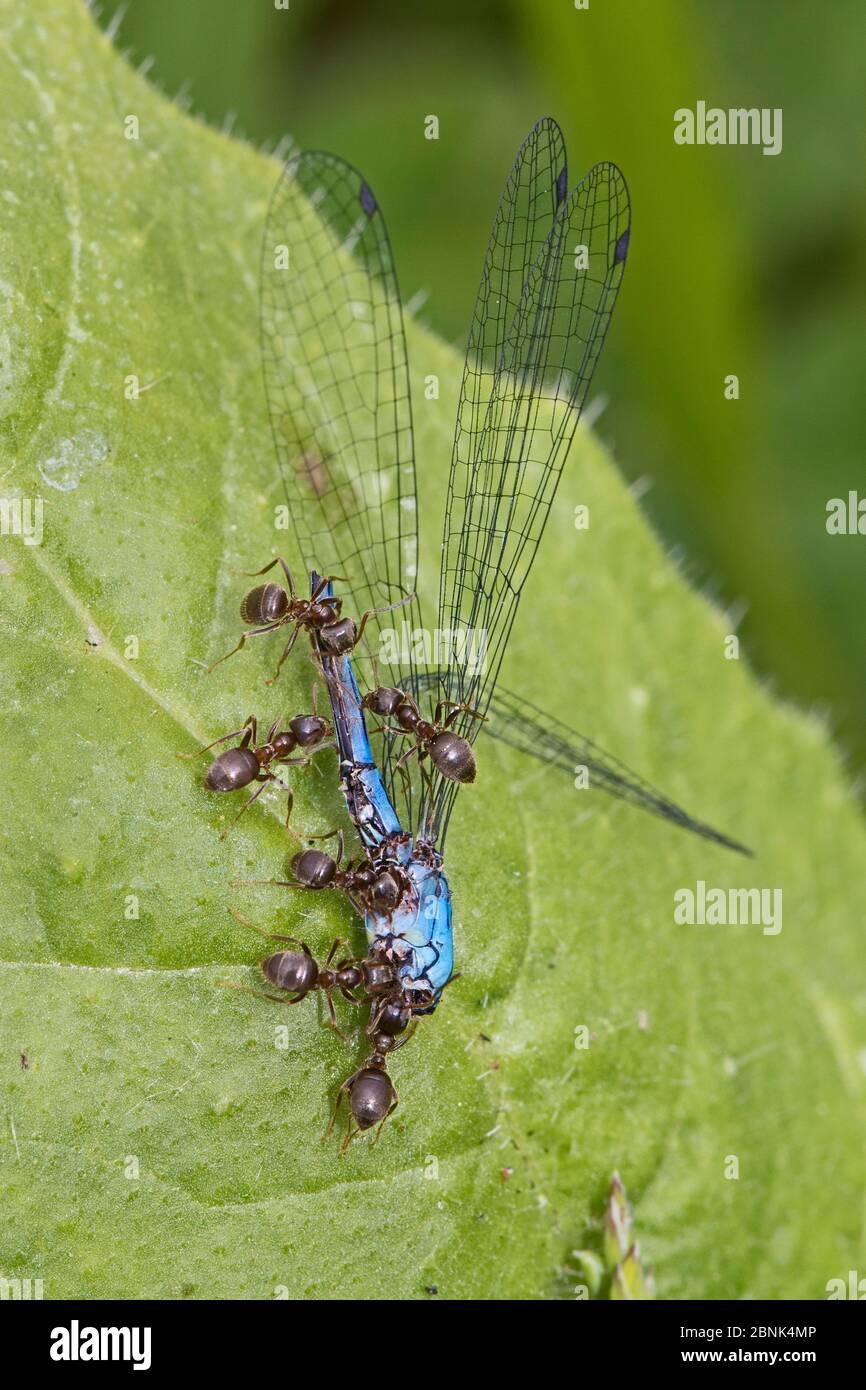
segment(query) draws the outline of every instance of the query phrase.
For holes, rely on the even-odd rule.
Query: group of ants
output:
[[[221,981],[222,985],[282,1004],[298,1004],[315,990],[322,991],[331,1025],[342,1039],[332,999],[335,991],[354,1005],[372,1005],[366,1032],[373,1050],[364,1063],[341,1085],[325,1139],[332,1133],[344,1095],[348,1099],[350,1118],[341,1152],[345,1154],[354,1136],[377,1127],[373,1143],[400,1100],[387,1071],[388,1056],[408,1041],[415,1027],[415,1015],[431,1009],[432,991],[405,988],[384,937],[375,941],[365,957],[345,957],[333,963],[343,940],[335,939],[322,966],[315,960],[306,942],[290,936],[266,932],[231,907],[234,918],[267,939],[284,945],[261,962],[262,973],[279,994]],[[240,614],[247,627],[235,648],[209,667],[210,671],[244,647],[247,638],[290,626],[292,631],[269,685],[273,683],[302,630],[310,636],[314,659],[345,656],[359,644],[369,617],[401,605],[367,610],[358,623],[341,613],[342,598],[325,592],[339,576],[321,577],[308,599],[298,595],[290,568],[280,556],[257,572],[235,572],[258,579],[280,564],[288,587],[269,581],[250,590],[241,601]],[[286,786],[273,770],[276,766],[307,765],[316,752],[336,746],[329,722],[317,713],[290,718],[284,729],[276,719],[260,744],[255,716],[250,716],[241,727],[186,757],[196,757],[238,737],[240,742],[215,758],[203,783],[208,792],[228,793],[259,784],[221,835],[225,836],[270,782]],[[476,766],[471,744],[448,727],[465,705],[439,703],[432,721],[423,718],[414,699],[401,689],[378,685],[361,699],[362,708],[383,720],[378,732],[408,735],[414,740],[399,760],[401,767],[411,755],[428,759],[445,778],[462,783],[474,781]],[[308,839],[338,838],[337,857],[307,846],[291,858],[292,880],[237,880],[307,890],[340,889],[359,911],[387,915],[398,906],[403,890],[396,870],[375,865],[366,854],[343,869],[344,839],[342,830]],[[292,791],[287,787],[286,828],[291,832]]]

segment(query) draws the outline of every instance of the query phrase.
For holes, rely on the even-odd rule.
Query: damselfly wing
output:
[[[608,328],[623,274],[631,229],[625,179],[612,163],[597,164],[569,193],[563,136],[555,122],[545,118],[526,137],[507,179],[491,232],[469,335],[446,499],[437,627],[451,635],[448,662],[432,670],[418,670],[410,650],[387,680],[433,706],[460,707],[451,727],[471,743],[482,730],[556,766],[588,765],[591,784],[697,834],[738,850],[742,846],[697,820],[593,743],[496,685],[507,642]],[[417,523],[413,429],[402,313],[389,239],[377,200],[361,174],[332,155],[312,153],[290,160],[274,194],[265,231],[262,268],[262,350],[271,424],[301,556],[308,570],[343,575],[356,610],[408,600],[400,617],[419,627]],[[403,741],[387,732],[381,743],[382,781],[405,829],[442,849],[459,784],[437,773],[396,775]],[[394,623],[394,611],[374,618],[368,633],[374,649],[379,630]]]
[[[341,576],[337,591],[359,612],[401,606],[374,615],[367,630],[367,646],[376,651],[380,629],[400,621],[421,626],[416,590],[418,537],[413,428],[402,309],[391,247],[384,219],[372,190],[357,170],[335,156],[311,151],[289,160],[274,192],[264,230],[261,275],[261,341],[264,379],[273,435],[299,551],[307,572]],[[389,782],[396,753],[389,738],[382,749],[383,771]],[[410,682],[415,671],[410,657],[396,675]],[[411,820],[411,805],[401,806],[405,821]],[[398,777],[397,800],[408,784]]]

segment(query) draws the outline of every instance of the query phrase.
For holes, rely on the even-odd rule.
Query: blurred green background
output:
[[[866,768],[863,692],[866,687],[865,536],[827,536],[826,501],[854,490],[866,497],[866,354],[862,348],[866,287],[863,64],[866,17],[864,0],[793,0],[760,6],[749,0],[591,0],[585,11],[564,0],[437,0],[436,5],[390,0],[294,0],[283,10],[268,0],[129,0],[115,41],[160,85],[209,120],[272,147],[285,134],[304,147],[332,149],[363,168],[388,216],[403,293],[423,321],[452,341],[464,340],[497,193],[521,138],[539,115],[552,114],[564,128],[573,180],[600,157],[619,162],[631,185],[633,225],[629,272],[594,390],[610,400],[597,425],[627,476],[641,486],[645,509],[693,578],[727,608],[750,659],[782,694],[825,711],[855,773]],[[680,147],[673,142],[673,112],[703,99],[709,105],[783,108],[783,151],[773,159],[756,147]],[[740,376],[740,400],[725,401],[722,383],[730,372]],[[424,118],[439,116],[439,141],[424,139]]]

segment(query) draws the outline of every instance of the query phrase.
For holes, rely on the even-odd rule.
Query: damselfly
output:
[[[451,894],[441,866],[446,834],[459,784],[450,759],[433,757],[435,738],[447,732],[469,748],[482,730],[569,772],[583,762],[593,785],[731,849],[743,848],[688,814],[599,748],[496,684],[511,629],[609,324],[628,252],[630,217],[626,183],[616,166],[601,162],[569,192],[564,143],[557,124],[547,118],[535,125],[519,151],[497,208],[470,330],[447,490],[437,629],[449,632],[449,651],[434,669],[420,669],[411,646],[388,669],[392,693],[409,698],[426,724],[413,768],[405,757],[405,731],[385,720],[380,758],[373,759],[363,709],[383,702],[359,693],[349,647],[337,648],[311,626],[330,697],[347,805],[371,864],[392,867],[403,888],[397,906],[385,913],[365,912],[370,948],[396,964],[402,1000],[432,1010],[452,974]],[[311,600],[335,610],[332,575],[345,576],[381,664],[389,645],[385,613],[399,605],[412,630],[423,630],[418,593],[416,484],[412,413],[402,313],[390,243],[378,202],[361,174],[333,155],[307,152],[289,161],[273,195],[265,229],[262,274],[262,355],[271,423],[301,557],[311,576]],[[343,1086],[360,1129],[382,1120],[397,1101],[384,1067],[389,1047],[376,1032],[370,1062]]]

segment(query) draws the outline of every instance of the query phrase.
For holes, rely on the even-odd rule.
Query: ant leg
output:
[[[462,977],[462,972],[454,972],[440,989],[443,990]]]
[[[398,1041],[394,1042],[390,1050],[392,1053],[404,1046],[410,1041],[417,1029],[418,1023],[417,1019],[414,1019],[402,1038]]]
[[[294,766],[301,766],[305,767],[311,765],[315,754],[330,748],[337,748],[337,744],[335,740],[331,740],[314,745],[310,748],[304,756],[295,758],[287,757],[276,759],[279,765]]]
[[[268,940],[287,942],[301,946],[305,954],[311,955],[307,943],[288,935],[270,933],[259,927],[241,914],[233,907],[229,907],[230,912],[238,922],[257,932],[262,937]]]
[[[241,809],[229,824],[224,828],[220,834],[220,840],[225,839],[226,837],[242,816],[262,793],[269,782],[279,780],[269,773],[264,773],[257,779],[260,783],[259,789],[250,796]]]
[[[326,1003],[329,1015],[329,1021],[330,1025],[343,1042],[347,1042],[346,1036],[339,1027],[333,1002],[330,992],[325,995]]]
[[[430,803],[430,810],[427,818],[429,822],[435,813],[436,805],[436,796],[429,770],[419,757],[419,768]]]
[[[311,601],[317,601],[329,584],[335,582],[339,583],[350,584],[355,581],[350,577],[333,574],[325,576],[321,576],[319,584],[316,588],[316,590],[311,596]]]
[[[356,631],[355,644],[357,646],[363,635],[367,622],[371,616],[378,615],[391,611],[410,603],[415,599],[416,595],[412,593],[399,600],[387,605],[366,610],[362,616],[358,627]]]
[[[294,581],[291,570],[285,561],[280,557],[278,557],[286,579],[291,599],[295,599],[296,593]]]
[[[357,1128],[352,1128],[351,1118],[348,1130],[340,1151],[341,1157],[345,1156],[351,1142],[361,1131]]]
[[[333,942],[325,961],[325,967],[329,967],[338,947],[344,944],[344,939],[336,938]]]
[[[367,649],[371,660],[372,666],[374,684],[373,688],[377,689],[381,687],[381,682],[378,657],[366,641],[364,644]]]
[[[338,841],[338,853],[335,860],[336,865],[339,866],[343,856],[344,850],[344,833],[342,829],[336,829],[329,832],[318,835],[308,836],[307,839],[311,842],[319,840],[324,841],[336,837]]]
[[[311,835],[306,837],[307,841],[311,842],[318,840],[325,840],[339,836],[340,831],[336,829],[329,832],[316,835]]]
[[[419,764],[420,762],[420,754],[419,745],[416,743],[411,746],[397,761],[395,768],[403,765],[412,755],[419,754]]]
[[[256,629],[250,629],[244,632],[235,648],[230,651],[216,661],[206,670],[206,674],[210,674],[223,662],[233,655],[240,651],[245,645],[246,639],[251,636],[264,634],[275,630],[283,624],[281,620]]]
[[[291,598],[296,597],[296,592],[292,574],[285,560],[281,557],[277,556],[265,566],[258,571],[231,570],[231,574],[249,577],[259,577],[267,573],[278,564],[282,567],[284,573],[288,584]]]
[[[382,733],[386,732],[395,735],[401,735],[405,737],[409,735],[410,731],[399,726],[394,726],[383,722],[380,726],[373,730],[373,732]]]
[[[357,1070],[339,1088],[335,1105],[331,1120],[323,1136],[323,1142],[329,1138],[333,1130],[337,1117],[344,1093],[348,1093],[349,1089],[359,1074]]]
[[[445,722],[441,724],[441,728],[446,728],[451,720],[460,712],[461,706],[445,699],[440,699],[437,703],[434,710],[432,722],[437,725],[440,725],[443,709],[449,709],[449,713]]]
[[[458,714],[463,713],[482,722],[488,722],[488,716],[481,713],[464,702],[456,704],[441,699],[436,706],[433,722],[439,725],[441,710],[448,708],[450,712],[440,727],[447,729]]]
[[[231,880],[229,886],[275,886],[304,889],[315,891],[310,889],[310,885],[300,883],[296,880],[288,881],[271,879],[267,880]]]
[[[376,1030],[386,1007],[389,1001],[386,996],[379,1002],[378,1006],[375,1010],[371,1010],[371,1015],[366,1030],[367,1035],[371,1036]]]
[[[311,637],[311,648],[309,656],[310,661],[315,667],[320,678],[325,678],[325,672],[322,657],[314,641]]]
[[[397,764],[400,773],[403,786],[404,797],[406,798],[407,804],[411,805],[412,791],[412,786],[408,771],[401,759]]]
[[[203,747],[192,753],[176,753],[177,758],[190,759],[195,758],[215,747],[236,737],[244,734],[244,740],[240,746],[244,747],[248,746],[251,737],[255,743],[255,732],[250,731],[255,729],[256,722],[254,716],[250,716],[239,729],[215,740],[210,744]]]
[[[395,1096],[395,1099],[387,1113],[377,1127],[375,1135],[370,1145],[371,1149],[375,1147],[379,1141],[383,1127],[387,1120],[393,1113],[399,1103],[399,1098]]]
[[[291,652],[297,639],[300,628],[296,623],[291,637],[284,650],[277,664],[274,676],[265,682],[267,686],[274,684],[278,677],[283,664]]]
[[[355,641],[354,645],[357,646],[362,639],[365,628],[370,617],[381,610],[366,610],[362,616],[356,631]]]

